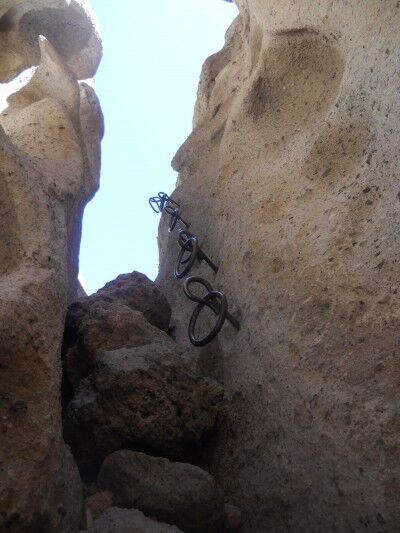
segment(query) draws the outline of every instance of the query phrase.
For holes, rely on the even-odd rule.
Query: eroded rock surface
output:
[[[93,75],[101,55],[100,40],[85,1],[29,0],[19,2],[0,0],[0,82],[8,81],[25,68],[39,65],[28,84],[8,99],[8,106],[0,115],[0,408],[0,529],[13,532],[46,531],[72,532],[79,528],[82,504],[82,488],[77,468],[62,439],[60,391],[61,377],[60,351],[66,308],[71,298],[75,296],[82,211],[85,204],[97,189],[101,137],[103,132],[100,108],[93,90],[77,80]],[[85,29],[80,39],[71,38]]]
[[[125,450],[121,450],[110,455],[105,459],[98,476],[98,485],[113,492],[115,504],[124,508],[136,508],[148,515],[171,524],[175,524],[187,532],[202,532],[221,531],[224,513],[224,508],[222,495],[212,476],[203,470],[190,464],[170,461],[164,458],[154,457],[141,453]]]
[[[97,301],[116,302],[124,304],[134,310],[142,312],[145,318],[153,325],[164,331],[168,331],[171,317],[171,310],[168,302],[166,298],[155,283],[154,283],[144,274],[135,271],[129,274],[121,274],[114,280],[109,282],[95,293],[87,298],[84,303],[92,304]]]
[[[225,48],[205,61],[200,83],[192,133],[176,155],[172,164],[179,173],[178,187],[173,195],[210,258],[220,266],[216,276],[204,263],[191,270],[225,291],[232,310],[240,316],[241,329],[238,334],[227,324],[217,339],[227,402],[226,417],[217,437],[212,472],[243,513],[243,531],[395,531],[400,523],[400,466],[398,390],[399,272],[400,239],[396,221],[399,217],[400,113],[397,96],[400,7],[398,1],[320,1],[238,0],[240,15],[228,31]],[[172,325],[180,342],[187,339],[186,326],[194,304],[183,297],[179,282],[172,278],[178,252],[176,237],[166,231],[168,215],[163,215],[160,231],[161,272],[158,279],[173,308]]]
[[[160,336],[144,346],[126,347],[104,352],[97,360],[95,369],[90,376],[81,381],[67,409],[64,424],[66,441],[70,443],[74,454],[83,472],[92,470],[110,453],[119,449],[141,447],[171,456],[183,453],[187,448],[201,440],[214,425],[223,397],[222,388],[212,380],[193,374],[191,364],[180,353],[176,344],[160,331]]]
[[[153,326],[146,320],[141,312],[133,310],[126,305],[119,303],[97,300],[90,302],[80,300],[69,307],[64,338],[64,366],[69,383],[74,387],[78,385],[81,379],[88,376],[95,369],[96,359],[106,351],[118,349],[124,347],[139,347],[151,343],[154,338],[159,338],[164,340],[167,346],[171,344],[171,339],[157,328]]]

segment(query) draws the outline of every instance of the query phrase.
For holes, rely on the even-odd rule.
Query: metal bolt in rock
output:
[[[159,192],[157,196],[151,197],[149,199],[149,203],[154,212],[158,213],[162,213],[167,203],[168,204],[172,204],[179,208],[179,204],[176,202],[171,198],[164,192]]]
[[[173,231],[178,221],[182,222],[185,226],[186,228],[190,228],[190,223],[187,223],[180,215],[180,208],[179,206],[175,208],[170,204],[168,204],[164,207],[164,211],[168,213],[171,217],[169,227],[169,232]]]
[[[199,262],[203,260],[216,272],[218,272],[218,268],[201,249],[198,242],[198,237],[187,230],[183,229],[179,232],[178,243],[181,248],[179,254],[177,264],[175,270],[175,277],[179,279],[182,278],[189,273],[197,258]],[[184,258],[185,252],[189,253],[188,257]]]
[[[199,347],[204,346],[216,337],[221,329],[227,318],[237,330],[240,330],[240,324],[228,311],[228,305],[226,297],[223,292],[214,290],[210,283],[200,277],[188,277],[184,282],[183,287],[185,295],[191,300],[198,304],[195,308],[191,317],[188,328],[188,332],[190,341],[193,345]],[[217,321],[210,333],[202,338],[196,338],[195,333],[196,323],[201,312],[205,306],[209,307],[218,317]],[[198,283],[207,289],[208,293],[202,298],[192,293],[188,287],[194,283]]]

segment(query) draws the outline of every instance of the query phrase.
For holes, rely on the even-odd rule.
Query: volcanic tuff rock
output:
[[[111,350],[127,346],[139,346],[150,343],[153,338],[163,338],[167,344],[170,340],[168,336],[150,323],[155,323],[164,329],[168,329],[170,314],[170,306],[155,284],[143,275],[135,272],[131,274],[126,274],[109,283],[94,295],[80,299],[69,306],[66,321],[63,346],[63,357],[66,376],[72,386],[76,387],[81,379],[88,376],[94,369],[96,358],[106,350]]]
[[[223,395],[222,388],[213,380],[201,377],[193,373],[191,360],[180,354],[178,347],[167,335],[161,333],[148,344],[136,347],[126,347],[104,352],[97,358],[95,369],[89,377],[81,381],[67,409],[64,424],[65,438],[70,445],[82,472],[90,472],[110,453],[119,449],[135,447],[144,447],[159,453],[174,456],[182,453],[190,446],[201,440],[214,425]]]
[[[170,460],[127,450],[122,450],[109,455],[105,460],[98,475],[98,486],[111,490],[116,505],[126,508],[136,508],[151,516],[171,524],[175,524],[188,532],[202,532],[221,531],[221,524],[223,520],[224,508],[222,495],[213,478],[210,474],[199,468],[190,464],[168,461]]]
[[[400,108],[398,104],[400,33],[400,3],[394,0],[372,1],[238,0],[239,16],[227,33],[225,47],[205,62],[199,88],[192,133],[175,156],[172,164],[179,173],[178,186],[172,196],[181,203],[182,215],[220,270],[215,276],[205,264],[194,267],[192,274],[205,276],[216,289],[224,289],[232,310],[241,312],[241,330],[237,334],[227,323],[217,341],[227,402],[226,417],[217,435],[212,471],[233,502],[239,502],[243,513],[243,531],[396,531],[400,522],[400,443],[398,350],[400,322],[399,259]],[[181,296],[180,283],[172,278],[177,255],[176,236],[166,232],[168,215],[163,215],[159,234],[161,266],[158,281],[173,309],[172,325],[180,341],[187,339],[186,325],[194,304]]]
[[[85,305],[90,305],[98,301],[116,302],[124,304],[134,310],[142,312],[145,318],[153,325],[163,330],[168,331],[171,315],[171,310],[168,301],[157,285],[147,278],[144,274],[135,271],[131,273],[119,275],[115,280],[109,282],[95,293],[85,299],[79,300]]]
[[[104,512],[98,519],[94,521],[93,526],[84,531],[91,533],[183,533],[177,527],[158,522],[150,518],[146,517],[143,513],[138,510],[132,509],[122,509],[113,507]]]
[[[0,82],[9,82],[25,68],[39,65],[28,83],[8,99],[8,106],[0,115],[0,460],[0,529],[10,531],[76,531],[79,526],[82,498],[81,484],[76,466],[62,439],[60,396],[61,372],[60,351],[66,308],[71,298],[75,297],[81,222],[84,205],[97,189],[100,157],[100,140],[103,132],[102,115],[93,88],[76,80],[93,76],[101,56],[100,40],[88,6],[83,0],[0,0]]]
[[[74,342],[65,350],[64,365],[67,376],[71,384],[76,387],[81,379],[88,376],[94,369],[97,357],[102,354],[105,350],[116,349],[127,346],[133,347],[149,344],[154,337],[163,337],[168,344],[170,339],[147,321],[140,312],[134,311],[125,305],[117,303],[99,301],[88,307],[79,320],[74,324],[75,330],[71,326],[71,321],[67,319],[67,336],[74,336]],[[73,303],[74,311],[76,307]]]

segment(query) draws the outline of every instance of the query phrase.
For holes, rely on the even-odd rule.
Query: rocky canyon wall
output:
[[[182,205],[182,217],[191,222],[190,230],[199,236],[202,249],[220,266],[217,275],[203,262],[190,272],[208,279],[215,289],[224,289],[232,312],[242,323],[238,333],[227,323],[215,342],[197,351],[205,373],[224,382],[226,407],[213,444],[211,467],[226,494],[243,510],[243,532],[288,531],[397,531],[400,521],[399,440],[399,261],[400,243],[398,225],[400,210],[399,164],[400,112],[398,101],[400,81],[398,65],[400,6],[395,0],[372,1],[238,0],[240,14],[227,33],[225,47],[205,62],[201,77],[192,133],[172,161],[180,176],[173,197]],[[193,304],[183,295],[181,282],[172,277],[179,250],[176,235],[166,232],[169,216],[164,213],[159,229],[160,271],[158,281],[172,306],[175,337],[185,343]]]
[[[81,520],[82,488],[77,468],[62,438],[61,413],[61,345],[67,304],[76,293],[80,230],[83,208],[98,187],[100,156],[99,148],[103,129],[101,112],[93,88],[80,80],[93,77],[101,57],[101,43],[90,9],[85,0],[0,0],[0,83],[8,83],[26,69],[37,67],[28,84],[9,97],[7,106],[0,115],[0,436],[0,531],[77,531]]]

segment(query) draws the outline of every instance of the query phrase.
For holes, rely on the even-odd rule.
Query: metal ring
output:
[[[210,291],[205,297],[201,303],[196,306],[191,317],[188,328],[188,333],[190,341],[193,345],[199,347],[204,346],[216,337],[221,329],[226,319],[227,307],[227,301],[225,295],[219,291]],[[214,313],[218,315],[218,319],[211,332],[202,338],[196,338],[195,333],[195,325],[202,310],[205,306],[209,307]],[[211,301],[216,299],[219,300],[219,313],[216,305],[211,304]]]
[[[179,234],[178,241],[181,248],[179,254],[177,264],[175,270],[175,277],[179,279],[183,278],[191,269],[198,255],[199,248],[198,241],[198,237],[185,230],[181,230]],[[189,258],[183,259],[183,258],[185,252],[190,252]],[[180,271],[180,265],[185,265],[184,269]],[[182,240],[186,237],[186,240]]]
[[[197,283],[201,285],[206,288],[208,292],[213,292],[213,288],[210,283],[206,280],[200,277],[195,276],[191,276],[186,279],[183,284],[183,290],[186,296],[191,300],[195,302],[201,304],[205,304],[204,299],[199,297],[194,294],[189,290],[189,286],[194,283]]]
[[[175,208],[172,213],[173,214],[169,213],[171,216],[169,227],[169,232],[172,232],[174,229],[178,220],[180,219],[179,212],[179,208]],[[169,207],[168,205],[167,207]]]
[[[161,213],[164,209],[166,204],[173,204],[179,208],[179,204],[168,195],[164,192],[159,192],[158,195],[153,197],[149,198],[149,203],[154,212],[159,213]]]
[[[164,192],[159,192],[158,195],[162,202],[163,200],[165,205],[165,203],[168,203],[173,204],[178,207],[180,207],[180,205],[174,200]],[[164,205],[163,206],[164,208]]]
[[[161,212],[161,201],[159,197],[157,196],[155,197],[153,197],[149,198],[149,202],[150,206],[154,212],[159,213]]]

